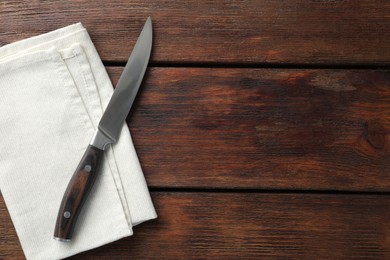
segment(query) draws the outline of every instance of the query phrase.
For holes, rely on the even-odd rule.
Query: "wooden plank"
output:
[[[192,0],[184,3],[172,0],[164,1],[142,0],[128,1],[118,0],[103,4],[98,1],[7,1],[0,2],[0,45],[16,41],[52,30],[80,21],[85,25],[104,60],[117,61],[125,61],[147,16],[152,15],[154,23],[154,44],[152,62],[228,62],[261,63],[350,64],[360,63],[381,64],[389,64],[390,56],[390,2],[385,0],[339,1],[311,0],[301,0],[279,1],[275,0],[227,1]]]
[[[0,220],[1,218],[0,225],[0,259],[23,259],[24,255],[22,250],[14,228],[8,212],[3,198],[0,193]]]
[[[292,189],[383,191],[390,191],[390,82],[389,71],[359,70],[228,69],[185,68],[150,68],[128,121],[141,162],[149,184],[153,187],[176,187]],[[114,84],[123,69],[113,67],[108,69]]]
[[[158,219],[135,228],[135,235],[133,236],[82,254],[70,259],[122,259],[126,258],[145,259],[200,259],[215,258],[234,259],[241,258],[260,259],[390,259],[390,221],[388,217],[390,213],[390,196],[335,195],[271,194],[241,193],[243,194],[225,193],[156,193],[152,194],[159,215]],[[16,235],[5,209],[4,201],[0,198],[0,228],[2,232],[0,236],[0,258],[5,259],[23,257]]]

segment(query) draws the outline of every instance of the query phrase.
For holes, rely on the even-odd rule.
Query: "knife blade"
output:
[[[61,241],[71,241],[75,225],[83,206],[97,176],[100,162],[103,157],[105,147],[117,141],[126,118],[134,101],[148,64],[152,46],[152,22],[150,17],[148,17],[124,69],[117,84],[113,94],[107,106],[99,123],[98,128],[93,136],[91,141],[85,152],[70,181],[63,196],[61,204],[59,208],[54,234],[54,239]]]

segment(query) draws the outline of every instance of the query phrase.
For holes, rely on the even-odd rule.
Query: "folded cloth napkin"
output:
[[[124,125],[118,142],[106,150],[99,176],[79,217],[73,239],[69,243],[53,240],[53,234],[58,210],[65,189],[95,130],[113,91],[113,87],[96,50],[85,28],[80,23],[4,46],[0,48],[0,135],[1,139],[0,160],[0,188],[27,259],[61,259],[131,235],[133,226],[156,217],[156,215],[128,128]]]

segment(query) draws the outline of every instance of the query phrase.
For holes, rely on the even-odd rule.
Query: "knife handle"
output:
[[[65,192],[60,206],[55,227],[54,238],[61,241],[70,241],[72,237],[72,234],[82,207],[96,179],[100,162],[104,151],[92,145],[89,145],[69,183]]]

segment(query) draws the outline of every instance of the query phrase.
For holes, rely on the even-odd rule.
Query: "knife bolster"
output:
[[[91,145],[99,149],[104,150],[107,145],[112,143],[116,140],[113,140],[106,135],[99,129],[97,129],[94,134],[90,143],[90,145]]]

